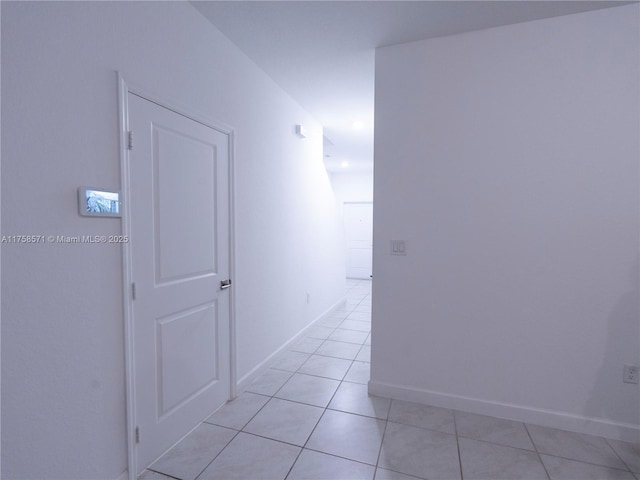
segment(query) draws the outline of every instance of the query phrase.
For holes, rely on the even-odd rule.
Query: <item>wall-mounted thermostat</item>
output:
[[[86,187],[79,187],[78,192],[79,214],[85,216],[121,217],[121,202],[120,197],[121,195],[119,191],[98,188]]]

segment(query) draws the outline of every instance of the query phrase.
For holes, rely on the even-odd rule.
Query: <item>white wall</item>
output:
[[[639,365],[639,134],[639,8],[636,4],[379,49],[376,56],[376,114],[372,378],[371,391],[593,433],[638,440],[640,398],[638,385],[622,384],[623,363]],[[406,239],[407,257],[389,256],[389,239]]]
[[[120,220],[78,217],[75,192],[78,185],[119,186],[119,172],[116,69],[133,85],[235,127],[236,193],[236,276],[234,282],[237,304],[239,380],[324,311],[340,300],[343,293],[341,228],[329,182],[322,163],[322,128],[188,4],[135,2],[2,3],[2,234],[95,235],[119,233]],[[126,468],[125,412],[121,251],[117,246],[71,245],[4,245],[3,249],[2,290],[2,479],[116,479]],[[294,124],[304,123],[310,134],[302,141],[293,134]],[[306,305],[306,292],[311,294],[311,305]]]
[[[337,201],[340,206],[345,202],[373,202],[373,172],[362,172],[348,173],[336,172],[331,174],[331,183]]]

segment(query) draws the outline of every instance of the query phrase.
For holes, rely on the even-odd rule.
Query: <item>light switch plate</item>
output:
[[[407,254],[406,240],[391,240],[391,250],[390,254],[392,255],[399,256],[406,256]]]

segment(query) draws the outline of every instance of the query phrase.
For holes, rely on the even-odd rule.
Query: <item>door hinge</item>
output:
[[[133,132],[128,130],[127,135],[128,149],[131,150],[133,149]]]
[[[136,285],[137,284],[133,283],[131,285],[131,292],[132,300],[135,300],[136,298]]]
[[[135,430],[135,439],[136,443],[140,443],[140,431],[139,427],[136,427]]]

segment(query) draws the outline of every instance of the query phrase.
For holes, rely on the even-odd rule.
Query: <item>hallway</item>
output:
[[[140,480],[285,479],[315,479],[338,480],[367,479],[457,479],[624,480],[640,480],[640,451],[637,445],[458,411],[369,396],[367,390],[370,360],[371,281],[347,280],[347,304],[316,326],[271,369],[267,371],[234,401],[224,406],[140,476]]]

